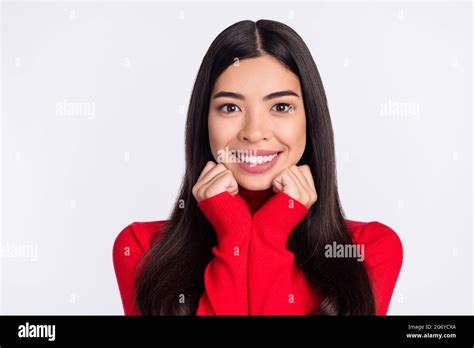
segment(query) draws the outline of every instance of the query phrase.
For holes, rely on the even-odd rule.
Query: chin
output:
[[[245,177],[247,178],[242,178],[236,179],[239,185],[245,189],[255,191],[264,190],[268,189],[272,187],[272,179],[270,178],[257,178]]]

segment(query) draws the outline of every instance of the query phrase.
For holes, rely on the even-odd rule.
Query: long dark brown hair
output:
[[[295,255],[295,263],[304,273],[312,289],[323,296],[323,301],[310,314],[337,315],[375,315],[375,302],[368,275],[362,263],[353,258],[326,258],[324,251],[327,244],[352,244],[351,238],[338,195],[333,131],[324,88],[316,65],[307,46],[298,34],[290,27],[280,22],[269,20],[243,20],[232,25],[220,33],[212,43],[204,57],[195,81],[188,110],[185,134],[185,172],[175,206],[165,226],[155,234],[151,248],[142,258],[136,270],[136,302],[142,315],[195,315],[200,298],[204,291],[204,271],[213,256],[212,247],[217,243],[215,232],[200,210],[191,191],[207,161],[214,160],[209,144],[208,125],[208,115],[211,93],[215,82],[221,73],[235,61],[267,55],[273,56],[300,78],[307,121],[307,138],[305,151],[299,163],[309,165],[315,182],[318,198],[303,221],[297,226],[289,238],[287,246]]]

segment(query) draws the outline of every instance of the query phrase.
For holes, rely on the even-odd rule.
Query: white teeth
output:
[[[258,164],[260,164],[272,161],[277,155],[277,153],[275,153],[275,154],[267,156],[248,156],[248,155],[243,158],[242,158],[245,163]]]

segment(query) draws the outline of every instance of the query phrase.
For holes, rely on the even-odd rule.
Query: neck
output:
[[[272,196],[275,194],[272,187],[264,190],[250,190],[246,189],[239,185],[239,194],[245,201],[252,215]]]

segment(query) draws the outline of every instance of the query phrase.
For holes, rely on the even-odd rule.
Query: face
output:
[[[299,78],[276,59],[268,55],[255,58],[245,59],[231,65],[219,76],[214,85],[209,106],[208,125],[210,146],[215,160],[222,163],[231,170],[239,185],[250,190],[262,190],[270,188],[273,180],[278,173],[299,161],[303,154],[306,142],[306,119],[303,100]]]

